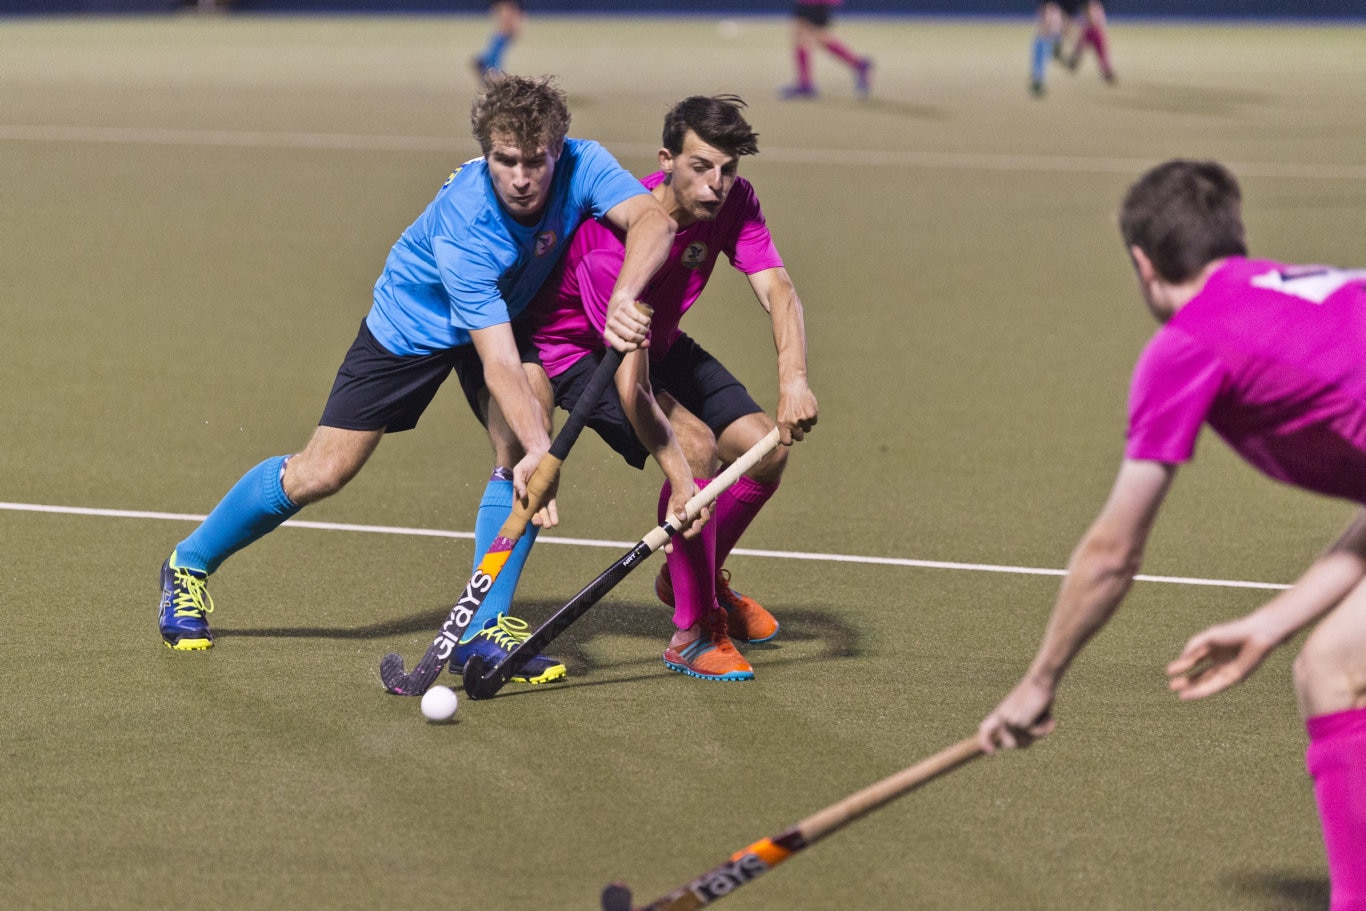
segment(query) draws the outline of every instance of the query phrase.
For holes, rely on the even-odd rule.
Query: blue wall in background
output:
[[[1111,0],[1106,4],[1110,17],[1265,18],[1314,19],[1366,19],[1366,0]],[[792,0],[527,0],[528,9],[534,13],[652,13],[722,15],[787,14]],[[324,13],[328,12],[373,13],[483,13],[487,5],[479,0],[242,0],[231,0],[232,9],[255,13]],[[840,14],[1029,16],[1033,14],[1034,0],[847,0]],[[0,14],[51,14],[169,12],[194,3],[177,0],[0,0]]]

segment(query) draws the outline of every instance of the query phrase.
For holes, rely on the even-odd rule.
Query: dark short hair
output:
[[[571,119],[565,93],[556,83],[553,76],[531,77],[495,73],[486,82],[483,90],[473,102],[470,115],[472,132],[485,156],[490,152],[494,134],[507,134],[521,150],[528,152],[543,148],[553,156],[558,156],[562,150]]]
[[[703,141],[736,157],[758,154],[757,135],[743,117],[742,110],[747,105],[740,97],[732,94],[714,96],[691,96],[675,104],[665,116],[662,145],[675,155],[681,153],[687,132],[691,130]]]
[[[1120,210],[1120,228],[1126,247],[1136,246],[1144,252],[1161,278],[1172,283],[1182,283],[1196,276],[1210,262],[1227,256],[1246,255],[1245,231],[1241,214],[1241,193],[1237,179],[1225,166],[1213,161],[1171,160],[1150,170],[1129,188]]]

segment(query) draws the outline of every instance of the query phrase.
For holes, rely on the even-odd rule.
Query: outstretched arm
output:
[[[647,283],[668,258],[677,225],[653,196],[647,193],[631,197],[605,212],[605,218],[625,233],[625,256],[608,304],[605,338],[612,347],[624,352],[643,345],[649,328],[649,318],[632,305],[643,297]]]
[[[1239,619],[1206,629],[1189,640],[1179,657],[1167,666],[1170,688],[1184,700],[1195,700],[1221,691],[1248,677],[1276,647],[1334,607],[1366,577],[1366,510],[1361,510],[1336,542],[1289,588],[1258,609]]]
[[[1051,732],[1056,725],[1050,710],[1059,684],[1068,667],[1087,641],[1107,622],[1122,601],[1140,567],[1145,545],[1158,511],[1175,474],[1176,466],[1156,462],[1127,460],[1122,465],[1107,503],[1073,552],[1042,643],[1026,674],[1013,690],[979,725],[979,738],[984,750],[992,752],[999,748],[1027,747],[1032,741]]]
[[[776,422],[780,430],[781,441],[785,446],[800,440],[817,424],[818,404],[808,384],[806,338],[802,305],[790,277],[784,268],[779,267],[761,271],[748,276],[752,288],[760,303],[770,315],[777,354],[778,380],[778,397]]]

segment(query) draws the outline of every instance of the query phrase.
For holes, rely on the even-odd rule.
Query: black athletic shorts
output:
[[[656,393],[666,392],[718,435],[730,424],[742,417],[763,411],[736,377],[686,334],[682,334],[662,360],[650,368],[651,384]],[[615,386],[610,385],[587,423],[608,445],[634,467],[643,468],[650,454],[636,436],[625,414]],[[602,352],[584,357],[562,373],[551,379],[557,405],[567,411],[574,407],[601,359]]]
[[[825,4],[797,2],[794,7],[793,14],[795,18],[809,23],[819,28],[827,27],[831,19],[831,7]]]
[[[473,345],[469,344],[425,355],[396,355],[386,348],[374,337],[363,319],[357,336],[339,369],[319,424],[349,430],[383,430],[390,433],[412,430],[450,372],[455,371],[470,408],[482,423],[486,424],[484,402],[486,397],[482,363]],[[523,362],[539,363],[535,349],[527,339],[517,336]]]

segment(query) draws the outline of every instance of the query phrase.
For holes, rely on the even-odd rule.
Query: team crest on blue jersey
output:
[[[556,244],[556,233],[553,231],[547,231],[539,234],[535,237],[534,254],[538,257],[542,256],[553,249]]]
[[[692,269],[698,269],[704,264],[707,258],[707,247],[705,243],[699,241],[689,244],[682,254],[680,261],[683,266]]]

